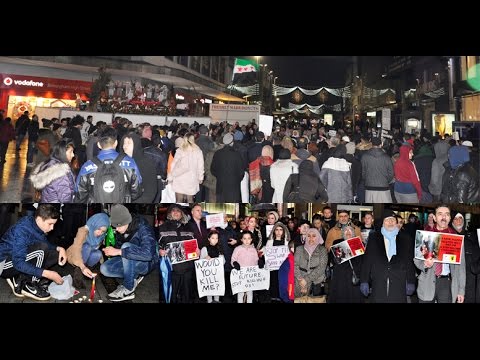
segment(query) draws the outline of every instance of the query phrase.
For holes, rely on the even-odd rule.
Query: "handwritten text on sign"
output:
[[[217,257],[209,260],[203,259],[194,262],[195,266],[197,283],[199,297],[210,296],[223,296],[225,292],[225,288],[224,269],[222,258]]]
[[[288,246],[282,245],[284,246],[266,246],[264,254],[265,258],[266,268],[269,270],[278,270],[283,262],[288,256],[289,251]]]
[[[265,269],[259,269],[258,266],[250,266],[248,267],[242,267],[238,272],[236,269],[232,269],[230,277],[231,284],[232,290],[232,294],[236,294],[240,292],[252,291],[265,289],[269,289],[270,275],[269,271]]]

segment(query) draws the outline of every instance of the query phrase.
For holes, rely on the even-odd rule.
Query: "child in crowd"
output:
[[[219,232],[215,230],[211,230],[208,235],[208,242],[209,244],[202,248],[200,255],[200,259],[205,259],[209,260],[213,258],[221,258],[222,266],[225,262],[225,260],[222,247],[219,242]],[[220,303],[218,294],[217,296],[207,296],[207,303]]]
[[[258,261],[259,259],[257,251],[252,243],[253,239],[252,231],[246,230],[241,233],[241,239],[242,245],[236,247],[233,252],[231,260],[231,264],[236,270],[240,270],[241,267],[255,266],[258,265]],[[237,303],[244,303],[244,296],[246,295],[247,299],[247,303],[253,303],[253,291],[248,291],[246,292],[239,292],[237,295]]]

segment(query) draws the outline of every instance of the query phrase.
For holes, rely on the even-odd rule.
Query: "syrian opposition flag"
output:
[[[234,69],[233,73],[232,84],[243,84],[250,85],[257,82],[257,75],[258,65],[252,60],[242,59],[236,58],[235,63]]]

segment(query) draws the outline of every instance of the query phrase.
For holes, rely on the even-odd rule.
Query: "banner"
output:
[[[187,261],[195,260],[199,258],[199,253],[197,252],[198,246],[197,239],[187,240],[183,241],[173,242],[166,244],[167,248],[165,249],[167,252],[166,256],[168,256],[172,265],[180,263]]]
[[[240,292],[252,291],[259,290],[268,290],[270,281],[270,274],[269,270],[261,269],[257,266],[251,266],[247,267],[242,267],[238,272],[236,269],[232,269],[230,279],[232,290],[232,294],[236,294]]]
[[[463,235],[450,234],[418,230],[417,229],[415,240],[415,258],[420,260],[433,259],[434,262],[439,262],[453,264],[460,264],[464,237]]]
[[[281,265],[288,256],[289,252],[288,246],[283,245],[281,246],[266,246],[264,249],[265,264],[265,268],[270,271],[279,269]]]
[[[225,294],[224,261],[223,255],[219,257],[208,260],[204,259],[198,260],[194,262],[196,274],[198,293],[200,298],[206,296],[222,296]]]
[[[334,259],[337,264],[340,264],[350,259],[365,254],[365,248],[361,238],[359,237],[353,237],[355,238],[348,239],[336,244],[331,247],[331,251],[333,255]]]

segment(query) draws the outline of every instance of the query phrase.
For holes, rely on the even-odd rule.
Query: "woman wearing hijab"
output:
[[[83,275],[91,278],[94,276],[92,272],[89,268],[94,266],[99,262],[102,257],[102,253],[99,248],[105,237],[107,229],[110,225],[110,220],[107,214],[103,213],[98,213],[89,218],[85,226],[79,228],[73,243],[67,250],[67,259],[70,264],[76,266],[74,276],[74,287],[79,288],[84,288],[83,279]]]
[[[307,232],[307,239],[304,245],[300,246],[295,250],[294,260],[295,287],[295,298],[307,295],[311,295],[316,296],[320,294],[320,289],[325,279],[325,270],[327,265],[328,257],[327,251],[324,246],[320,246],[324,241],[317,229],[311,227]]]

